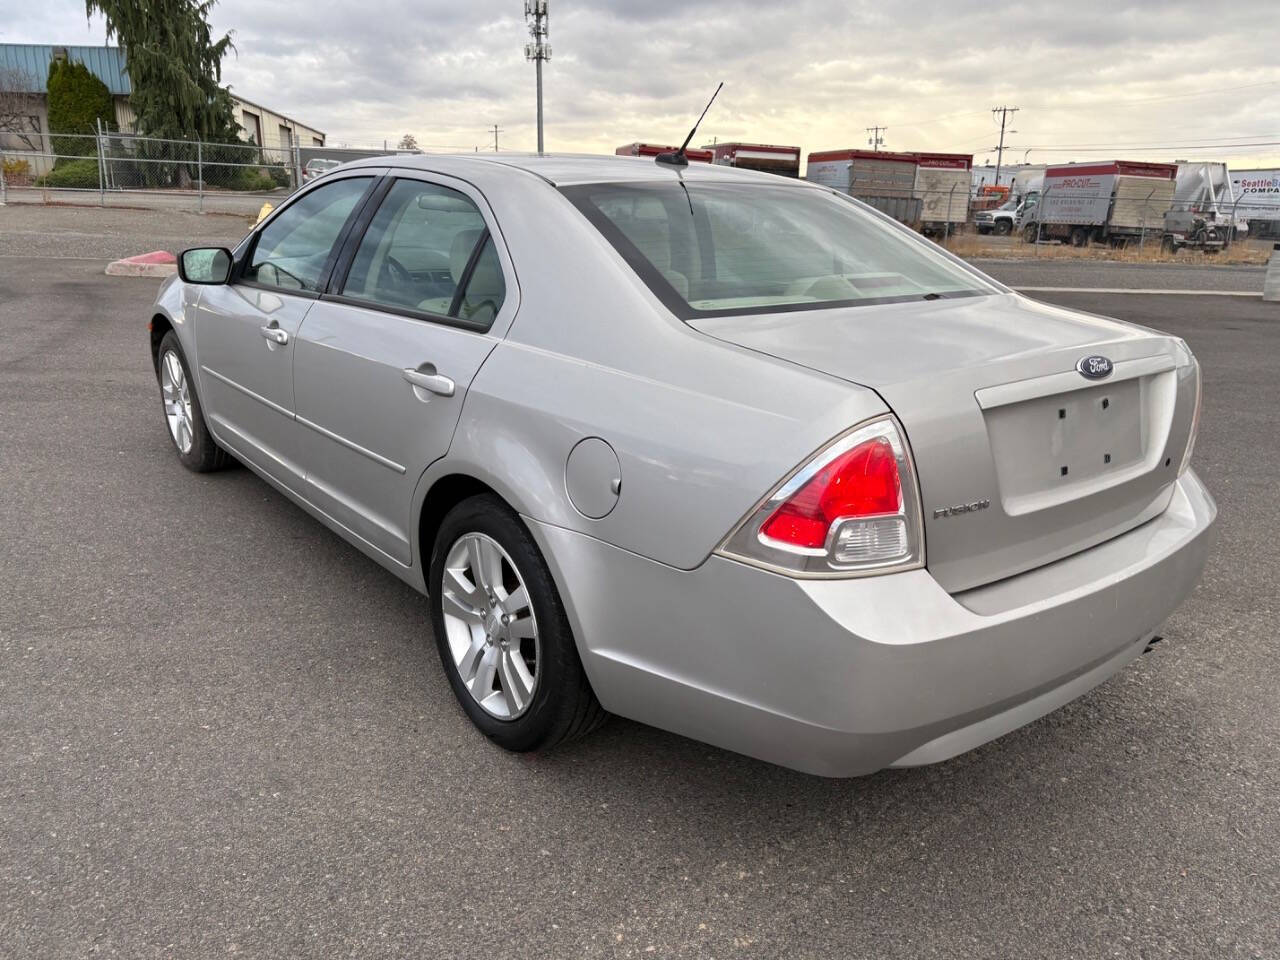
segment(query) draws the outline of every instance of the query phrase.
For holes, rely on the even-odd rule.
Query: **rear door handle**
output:
[[[288,332],[276,326],[263,326],[259,328],[263,337],[280,345],[288,344],[289,338]]]
[[[434,373],[412,368],[404,368],[403,373],[404,379],[415,386],[444,397],[453,397],[456,387],[455,381],[448,377]],[[429,364],[423,364],[429,370],[434,371],[435,367]]]

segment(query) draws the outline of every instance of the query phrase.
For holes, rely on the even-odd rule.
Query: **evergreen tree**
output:
[[[211,142],[230,142],[239,138],[229,89],[221,85],[221,60],[234,47],[229,33],[214,41],[207,17],[216,0],[86,0],[87,15],[99,12],[106,18],[107,36],[116,38],[124,50],[132,88],[131,103],[140,132],[148,136],[174,139],[193,138]]]
[[[50,63],[47,82],[48,100],[48,123],[52,138],[53,152],[61,157],[91,155],[96,155],[96,144],[92,136],[97,132],[99,119],[105,128],[115,122],[114,102],[107,86],[82,63],[56,60]],[[56,134],[73,134],[78,136],[56,136]]]

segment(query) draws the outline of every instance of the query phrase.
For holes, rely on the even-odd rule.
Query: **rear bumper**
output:
[[[1193,472],[1179,479],[1167,510],[1141,527],[1075,556],[988,586],[949,596],[925,570],[845,581],[799,581],[715,556],[694,571],[676,570],[570,531],[530,522],[561,589],[589,677],[603,705],[612,712],[759,758],[822,776],[852,776],[891,766],[936,762],[971,749],[1041,716],[1100,683],[1138,655],[1147,639],[1195,586],[1205,563],[1216,505]]]

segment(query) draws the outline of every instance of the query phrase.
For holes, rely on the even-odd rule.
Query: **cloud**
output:
[[[679,141],[720,79],[727,84],[697,139],[750,139],[817,149],[864,144],[870,125],[887,126],[888,149],[962,150],[986,158],[999,135],[989,109],[1004,102],[1021,107],[1007,139],[1014,156],[1045,160],[1119,155],[1174,159],[1183,144],[1188,155],[1227,157],[1236,147],[1190,148],[1247,134],[1280,141],[1280,72],[1273,49],[1274,0],[1237,0],[1229,17],[1206,15],[1203,4],[1171,0],[1078,0],[1073,5],[962,0],[888,3],[865,0],[739,0],[551,0],[552,61],[545,68],[548,148],[601,152],[631,140]],[[312,0],[305,6],[225,0],[213,12],[214,28],[233,31],[238,54],[224,64],[224,78],[236,91],[353,143],[378,143],[412,131],[421,143],[444,149],[489,144],[496,123],[505,148],[528,149],[535,143],[533,69],[522,57],[527,36],[519,0],[386,0],[373,4]],[[52,0],[42,5],[0,0],[0,41],[101,42],[102,24],[86,25],[80,0]],[[1237,166],[1273,161],[1280,149],[1267,147],[1233,159]]]

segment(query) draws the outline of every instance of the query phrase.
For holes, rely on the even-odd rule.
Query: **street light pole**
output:
[[[526,59],[535,62],[537,109],[537,150],[540,155],[544,152],[543,117],[543,62],[551,58],[551,48],[547,40],[549,33],[549,13],[548,0],[525,0],[525,13],[532,41],[525,45]]]

